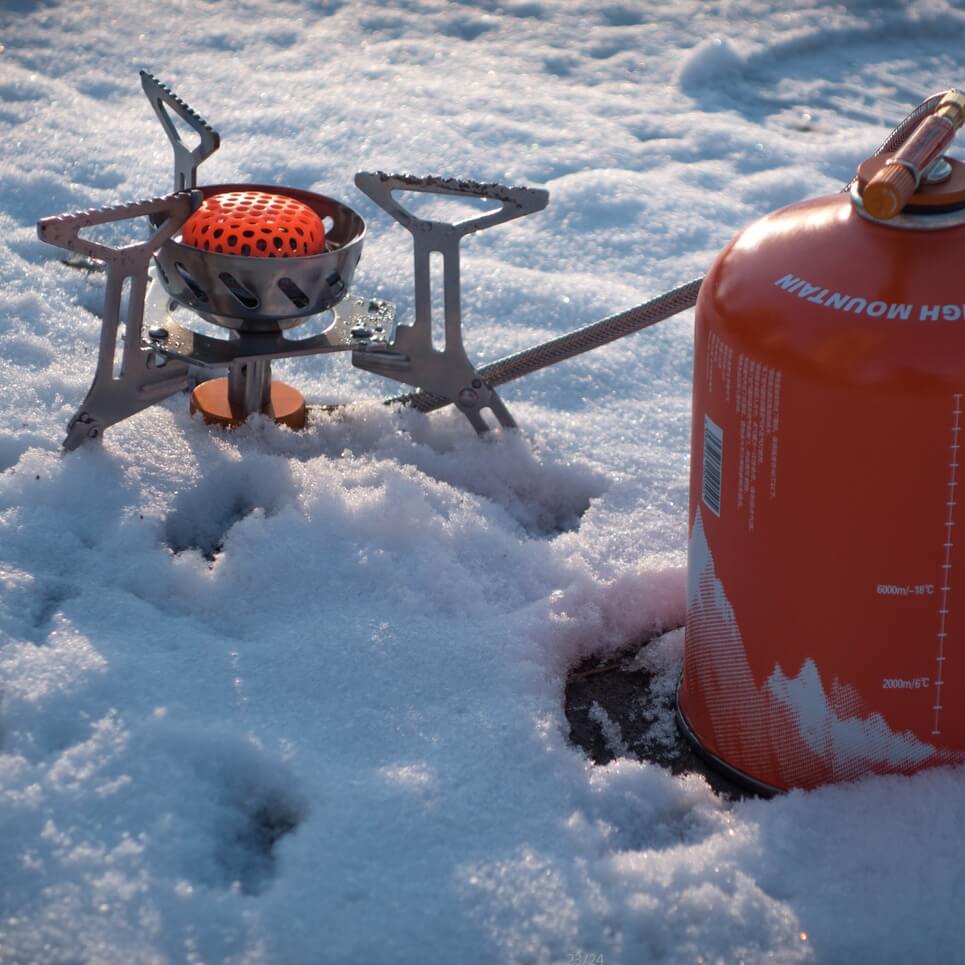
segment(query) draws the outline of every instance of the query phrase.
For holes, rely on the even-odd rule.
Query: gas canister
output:
[[[965,501],[961,447],[965,442],[965,297],[960,264],[965,245],[965,165],[940,155],[909,163],[906,148],[862,163],[851,191],[800,203],[767,216],[744,231],[721,253],[701,287],[696,318],[687,623],[684,668],[678,694],[678,719],[692,741],[720,764],[763,790],[809,787],[871,773],[910,773],[923,767],[965,760]],[[877,186],[902,181],[900,202],[879,208]],[[960,124],[965,97],[958,96],[952,120]],[[907,145],[923,144],[918,131]]]

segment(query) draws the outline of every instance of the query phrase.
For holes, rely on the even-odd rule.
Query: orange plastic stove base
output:
[[[191,394],[190,411],[192,415],[200,413],[206,423],[230,428],[242,425],[246,417],[231,406],[228,397],[228,381],[226,377],[204,382],[198,385]],[[306,410],[304,398],[295,388],[285,383],[272,380],[271,385],[271,401],[264,414],[296,431],[305,427],[306,420]]]

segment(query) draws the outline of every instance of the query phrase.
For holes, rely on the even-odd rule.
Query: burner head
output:
[[[320,216],[308,205],[284,194],[255,191],[232,191],[209,196],[182,227],[182,242],[212,252],[255,257],[280,258],[321,254],[325,249],[325,230]]]
[[[271,195],[280,206],[291,199],[308,209],[304,217],[315,216],[322,225],[325,250],[307,254],[291,254],[287,257],[254,257],[240,253],[241,245],[248,241],[241,228],[237,254],[196,247],[190,240],[196,237],[186,221],[181,237],[164,243],[155,256],[162,284],[173,300],[196,312],[211,323],[243,333],[274,332],[297,326],[304,317],[322,312],[337,304],[348,291],[360,256],[366,227],[362,218],[348,206],[325,196],[286,187],[254,185],[215,185],[200,188],[205,200],[193,217],[203,212],[210,199],[221,207],[227,194]],[[204,240],[217,229],[210,226]]]

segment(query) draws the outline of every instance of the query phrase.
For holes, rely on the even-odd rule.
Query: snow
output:
[[[257,422],[226,436],[193,423],[180,396],[108,430],[104,445],[60,457],[59,442],[94,373],[103,277],[69,269],[35,236],[38,217],[165,193],[171,186],[170,150],[137,82],[140,67],[158,74],[221,132],[223,148],[203,166],[201,181],[282,183],[337,196],[367,217],[370,232],[353,289],[412,308],[409,238],[353,188],[356,170],[410,170],[549,188],[547,211],[482,233],[464,243],[463,285],[468,351],[482,363],[620,310],[701,274],[733,233],[776,206],[838,188],[902,115],[930,92],[962,82],[961,4],[936,0],[870,4],[493,0],[482,3],[243,0],[232,5],[176,0],[152,7],[18,0],[0,8],[0,380],[0,960],[54,962],[570,962],[600,955],[605,962],[960,960],[965,928],[953,902],[965,883],[955,847],[965,815],[965,775],[950,768],[738,803],[716,798],[703,780],[623,757],[600,769],[568,743],[562,696],[567,670],[584,657],[681,624],[684,611],[691,317],[686,315],[503,389],[522,432],[480,441],[456,412],[394,414],[377,403],[397,388],[334,358],[284,362],[276,370],[315,403],[362,400],[348,418],[319,421],[299,435]],[[661,642],[664,688],[679,664],[680,633]]]
[[[698,95],[704,86],[732,82],[743,68],[744,63],[739,54],[726,38],[715,37],[701,43],[693,50],[685,61],[679,73],[678,81],[681,88],[688,93],[693,92]]]

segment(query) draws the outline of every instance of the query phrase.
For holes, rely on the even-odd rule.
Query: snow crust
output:
[[[58,445],[92,378],[104,278],[65,267],[34,233],[38,217],[166,193],[171,185],[170,149],[138,85],[138,68],[156,72],[221,132],[224,147],[202,168],[202,182],[284,183],[342,198],[370,221],[355,288],[411,310],[411,252],[406,234],[353,189],[356,170],[415,171],[549,188],[546,212],[469,238],[462,267],[468,351],[482,363],[632,305],[702,273],[729,236],[773,207],[838,188],[904,113],[932,90],[962,84],[961,4],[932,0],[874,4],[548,0],[345,2],[338,0],[78,4],[21,0],[0,7],[0,635],[0,960],[15,962],[569,962],[592,954],[613,961],[959,961],[965,933],[956,902],[964,881],[956,846],[965,817],[965,775],[953,768],[735,804],[716,798],[704,781],[624,758],[597,769],[568,743],[562,696],[567,669],[582,658],[683,623],[692,320],[688,315],[505,388],[503,395],[523,431],[479,441],[458,413],[396,414],[377,403],[396,389],[334,357],[277,365],[315,403],[363,400],[346,418],[320,421],[299,435],[258,422],[225,436],[193,423],[179,397],[111,429],[103,445],[60,458]],[[679,633],[660,651],[667,682],[679,664]]]

